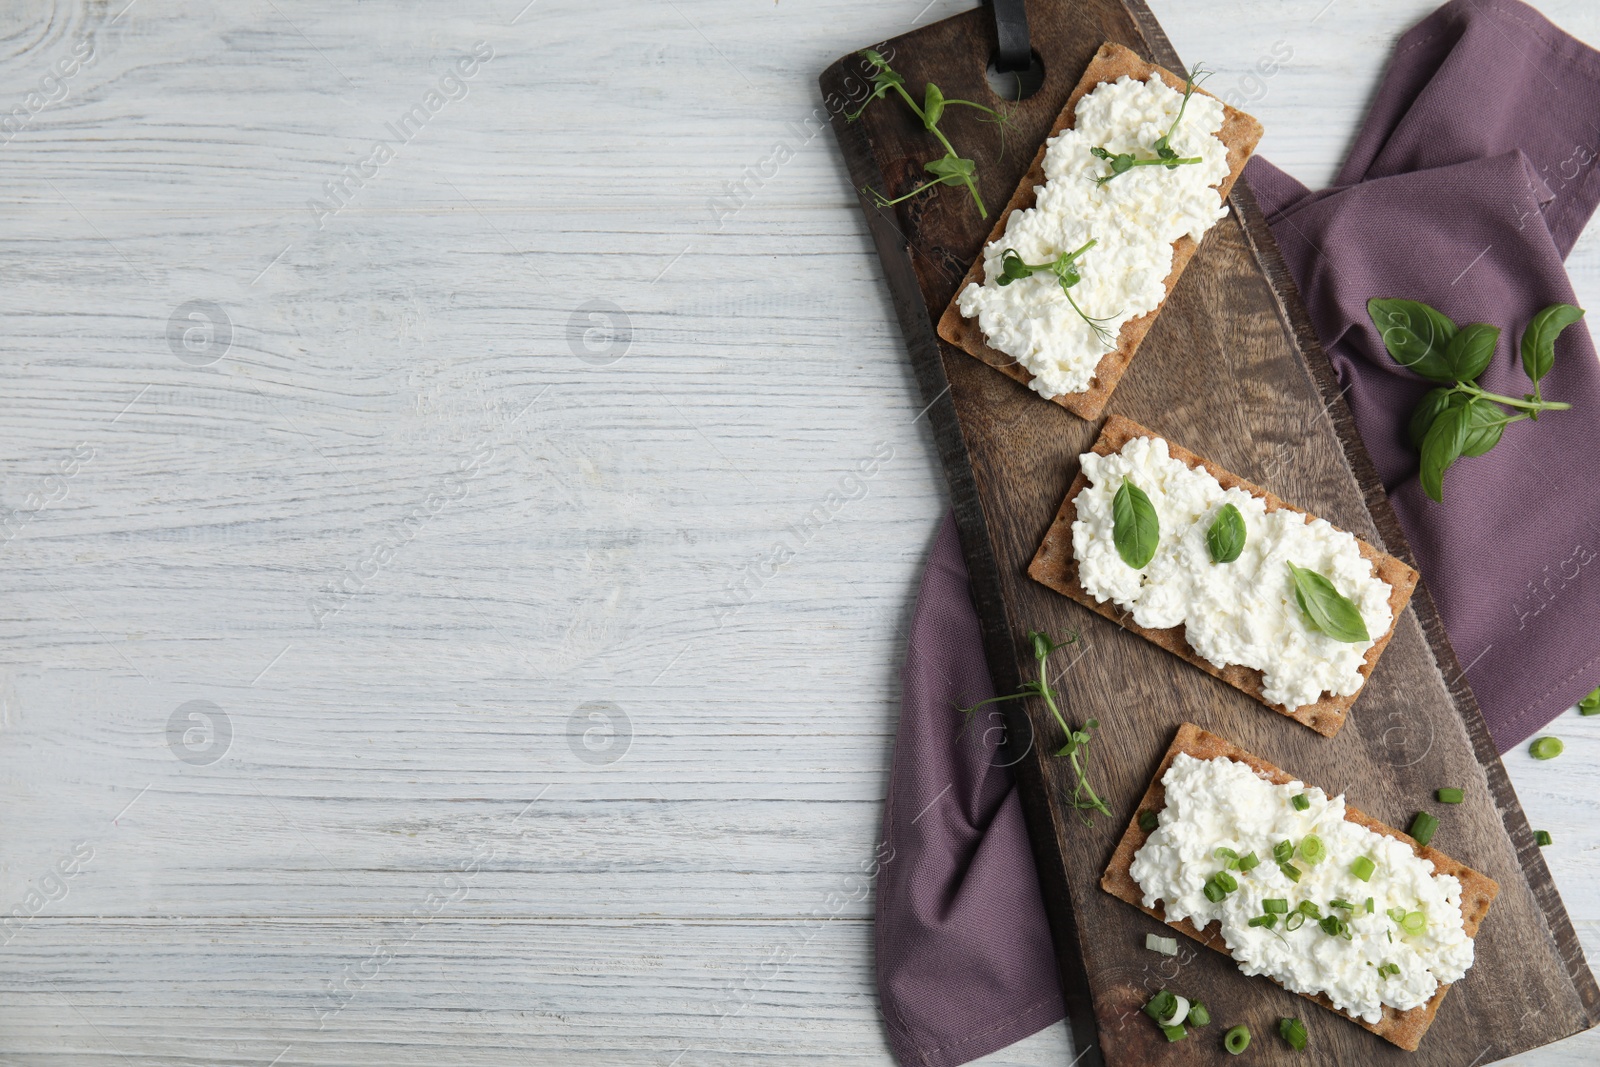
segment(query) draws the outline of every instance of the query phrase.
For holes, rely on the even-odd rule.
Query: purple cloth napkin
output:
[[[1453,0],[1403,36],[1336,187],[1314,194],[1260,158],[1245,171],[1288,262],[1497,743],[1503,751],[1544,725],[1600,682],[1600,514],[1600,443],[1591,431],[1600,415],[1600,367],[1586,327],[1572,327],[1561,337],[1543,395],[1573,403],[1575,410],[1512,426],[1493,453],[1461,462],[1446,476],[1443,506],[1423,497],[1404,427],[1428,386],[1391,362],[1364,310],[1371,296],[1403,296],[1428,302],[1461,323],[1484,321],[1503,327],[1496,363],[1480,380],[1490,390],[1519,396],[1528,391],[1514,347],[1529,317],[1548,303],[1576,302],[1562,263],[1600,199],[1600,56],[1516,0]],[[1018,1040],[1065,1016],[1037,876],[1012,778],[998,747],[998,722],[981,717],[964,731],[955,708],[993,695],[953,519],[946,518],[925,574],[903,675],[904,690],[884,825],[893,858],[881,867],[876,900],[879,997],[894,1052],[904,1066],[955,1067]]]

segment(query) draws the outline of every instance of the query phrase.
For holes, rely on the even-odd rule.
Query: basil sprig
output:
[[[1308,626],[1338,641],[1354,643],[1371,640],[1365,621],[1354,603],[1339,592],[1332,582],[1317,571],[1296,566],[1291,562],[1287,564],[1291,573],[1297,603]]]
[[[1476,380],[1491,364],[1501,331],[1495,326],[1479,323],[1458,327],[1446,314],[1413,300],[1375,298],[1368,301],[1368,312],[1393,360],[1429,380],[1444,384],[1428,392],[1414,409],[1407,436],[1420,452],[1419,480],[1427,496],[1442,503],[1444,474],[1460,459],[1484,455],[1498,444],[1507,425],[1524,420],[1536,420],[1541,412],[1570,409],[1570,404],[1543,400],[1540,383],[1553,367],[1555,341],[1563,330],[1585,316],[1584,310],[1569,304],[1553,304],[1534,315],[1520,339],[1521,362],[1534,390],[1520,399],[1483,390]]]
[[[1114,543],[1119,555],[1128,566],[1139,570],[1149,564],[1155,554],[1159,540],[1159,519],[1154,506],[1147,495],[1129,480],[1125,480],[1113,498]]]
[[[1213,563],[1219,564],[1233,562],[1239,558],[1245,544],[1247,533],[1242,515],[1234,504],[1228,502],[1217,513],[1206,535],[1206,544]]]

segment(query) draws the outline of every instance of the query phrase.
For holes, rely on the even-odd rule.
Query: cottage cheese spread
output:
[[[1168,144],[1182,157],[1200,157],[1202,162],[1175,167],[1137,166],[1101,186],[1092,180],[1110,173],[1109,164],[1089,154],[1093,146],[1146,159],[1178,114],[1183,96],[1156,77],[1143,82],[1126,76],[1100,85],[1078,101],[1075,125],[1049,140],[1044,163],[1045,185],[1037,187],[1037,206],[1011,213],[1003,236],[984,248],[985,284],[971,284],[960,294],[959,311],[976,319],[988,343],[1016,359],[1034,375],[1030,388],[1047,398],[1086,390],[1107,347],[1072,307],[1056,278],[1044,271],[1002,287],[997,284],[1004,251],[1012,248],[1027,264],[1045,263],[1093,238],[1098,242],[1078,263],[1082,279],[1071,291],[1079,307],[1115,337],[1124,323],[1154,310],[1165,296],[1165,280],[1172,268],[1172,243],[1185,234],[1198,241],[1227,210],[1215,187],[1228,175],[1227,148],[1215,135],[1225,119],[1221,102],[1195,92]]]
[[[1184,624],[1188,645],[1215,667],[1237,664],[1262,671],[1265,699],[1290,709],[1319,701],[1323,692],[1349,696],[1361,687],[1363,659],[1374,642],[1341,642],[1308,626],[1296,602],[1288,562],[1320,572],[1356,605],[1374,639],[1388,632],[1391,623],[1390,586],[1375,575],[1352,535],[1288,509],[1267,512],[1263,501],[1240,489],[1224,489],[1205,469],[1193,469],[1170,457],[1165,439],[1135,438],[1110,457],[1087,452],[1079,458],[1089,483],[1077,496],[1072,540],[1082,586],[1100,602],[1110,599],[1131,613],[1138,626],[1157,629]],[[1127,478],[1148,495],[1159,517],[1160,540],[1152,561],[1140,571],[1126,565],[1114,546],[1113,498]],[[1242,555],[1234,563],[1213,564],[1204,538],[1219,508],[1231,502],[1243,516],[1247,535]]]
[[[1168,921],[1189,918],[1198,929],[1219,920],[1223,937],[1243,974],[1270,976],[1295,993],[1326,994],[1336,1007],[1371,1024],[1379,1021],[1384,1004],[1402,1011],[1427,1003],[1439,986],[1461,979],[1474,960],[1474,944],[1462,927],[1460,882],[1451,875],[1435,875],[1432,863],[1418,857],[1407,844],[1344,820],[1345,799],[1295,782],[1278,787],[1257,776],[1250,767],[1221,756],[1204,762],[1181,752],[1163,777],[1167,803],[1156,829],[1134,858],[1130,872],[1143,893],[1146,908],[1162,900]],[[1248,920],[1264,914],[1264,899],[1286,899],[1291,914],[1303,900],[1317,904],[1323,914],[1349,915],[1350,940],[1326,932],[1313,920],[1287,932],[1282,916],[1272,929],[1247,926]],[[1260,866],[1234,875],[1238,888],[1216,904],[1204,896],[1203,884],[1224,865],[1214,855],[1219,846],[1261,858]],[[1314,832],[1324,843],[1327,855],[1316,865],[1293,861],[1303,872],[1297,884],[1284,875],[1273,858],[1273,848],[1286,839],[1297,844]],[[1406,934],[1389,909],[1423,913],[1427,925],[1414,934]],[[1369,881],[1358,880],[1350,871],[1358,857],[1367,857],[1374,869]],[[1310,803],[1305,811],[1295,810],[1291,798],[1303,792]],[[1356,904],[1352,912],[1329,908],[1335,898]],[[1373,897],[1374,911],[1365,911],[1366,898]]]

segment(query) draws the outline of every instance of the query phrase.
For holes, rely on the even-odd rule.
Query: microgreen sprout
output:
[[[1112,170],[1109,174],[1093,179],[1099,185],[1103,185],[1136,166],[1163,166],[1170,170],[1185,164],[1197,164],[1203,161],[1200,157],[1180,157],[1170,145],[1170,139],[1182,119],[1188,103],[1199,83],[1212,73],[1198,64],[1187,77],[1179,111],[1166,131],[1152,146],[1154,157],[1138,158],[1132,153],[1113,154],[1101,146],[1089,149],[1092,155],[1107,162]]]
[[[934,177],[902,196],[891,199],[869,187],[865,191],[872,195],[880,207],[892,206],[909,199],[936,185],[965,186],[983,218],[988,219],[987,209],[977,188],[976,166],[973,160],[961,157],[938,125],[948,106],[961,106],[975,109],[987,117],[980,120],[996,123],[1000,134],[1000,158],[1004,157],[1005,133],[1010,121],[1004,113],[972,101],[946,97],[936,84],[926,83],[922,104],[918,103],[909,92],[903,78],[880,53],[867,48],[859,53],[871,67],[873,90],[857,110],[845,116],[847,121],[855,122],[873,101],[885,96],[892,91],[900,96],[929,132],[935,136],[945,150],[944,156],[924,163],[924,170]]]
[[[1069,758],[1076,782],[1070,801],[1072,807],[1085,813],[1083,817],[1086,824],[1092,822],[1094,811],[1112,818],[1111,810],[1097,794],[1088,780],[1084,760],[1087,748],[1091,741],[1091,732],[1099,728],[1098,719],[1087,719],[1081,729],[1073,729],[1062,714],[1058,701],[1060,694],[1051,686],[1048,674],[1048,660],[1053,653],[1077,642],[1080,637],[1071,631],[1059,644],[1043,632],[1030,631],[1029,637],[1038,669],[1037,680],[1027,682],[1014,694],[994,697],[959,710],[970,719],[978,709],[985,705],[1030,697],[1042,697],[1067,739],[1055,755]]]
[[[1091,239],[1074,251],[1065,252],[1050,261],[1039,264],[1028,264],[1012,249],[1005,249],[1002,256],[1001,272],[995,282],[1002,287],[1037,273],[1048,273],[1056,278],[1070,305],[1108,349],[1114,346],[1114,335],[1102,324],[1116,317],[1097,318],[1089,316],[1074,300],[1070,290],[1081,281],[1081,272],[1076,261],[1096,245],[1097,239]]]

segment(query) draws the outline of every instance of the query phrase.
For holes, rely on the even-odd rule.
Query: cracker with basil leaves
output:
[[[986,239],[985,246],[1003,238],[1012,213],[1036,205],[1038,188],[1045,184],[1044,161],[1048,139],[1075,124],[1078,101],[1101,84],[1127,76],[1144,82],[1157,75],[1176,91],[1184,91],[1187,79],[1148,62],[1126,47],[1109,42],[1102,45],[1051,126],[1032,163]],[[1085,419],[1097,419],[1199,245],[1186,235],[1174,242],[1171,270],[1165,280],[1166,296],[1154,310],[1125,323],[1114,339],[1115,345],[1101,357],[1087,390],[1051,398],[1053,402]],[[984,257],[981,248],[975,261],[938,322],[939,337],[1026,386],[1034,375],[1009,355],[988,345],[977,321],[961,316],[958,296],[970,283],[984,284]],[[1216,137],[1227,147],[1228,173],[1217,187],[1220,199],[1224,203],[1262,135],[1263,129],[1255,118],[1224,104],[1224,122]],[[1203,87],[1193,91],[1205,94]]]
[[[1072,525],[1077,516],[1076,497],[1089,482],[1079,471],[1028,569],[1031,577],[1231,685],[1269,707],[1329,738],[1337,734],[1362,688],[1345,697],[1326,692],[1318,702],[1291,709],[1265,701],[1261,671],[1235,664],[1219,669],[1195,653],[1188,643],[1183,625],[1159,630],[1142,627],[1113,601],[1099,602],[1078,582],[1078,564],[1073,552]],[[1365,656],[1360,671],[1364,685],[1386,647],[1417,584],[1419,574],[1408,565],[1356,537],[1360,554],[1372,564],[1376,576],[1389,585],[1392,619],[1389,631],[1377,637]],[[1170,456],[1192,468],[1204,468],[1224,489],[1237,488],[1263,500],[1268,511],[1284,509],[1301,514],[1308,522],[1316,517],[1166,439]],[[1162,436],[1125,417],[1113,415],[1107,419],[1091,450],[1100,455],[1111,455],[1135,438]]]
[[[1299,779],[1232,743],[1193,724],[1183,723],[1155,772],[1101,879],[1101,887],[1108,893],[1136,907],[1205,946],[1230,956],[1218,922],[1201,929],[1188,920],[1168,921],[1160,903],[1148,909],[1143,903],[1143,893],[1130,873],[1134,857],[1157,826],[1158,813],[1167,805],[1162,778],[1180,751],[1202,761],[1222,756],[1248,766],[1260,777],[1279,786]],[[1475,938],[1500,887],[1494,879],[1433,848],[1417,844],[1411,837],[1374,819],[1347,803],[1344,818],[1369,830],[1410,844],[1416,855],[1432,863],[1436,874],[1455,876],[1462,885],[1461,903],[1463,926],[1468,937]],[[1371,1024],[1338,1011],[1324,994],[1301,995],[1407,1051],[1416,1051],[1450,986],[1443,983],[1426,1003],[1405,1012],[1386,1006],[1379,1022]]]

